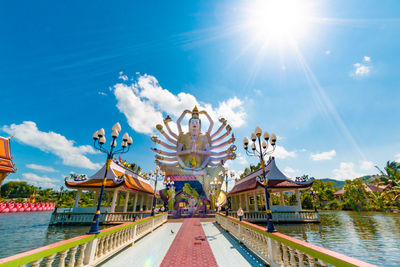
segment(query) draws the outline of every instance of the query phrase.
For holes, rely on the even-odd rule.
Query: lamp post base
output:
[[[98,234],[100,233],[98,227],[99,229],[99,216],[100,215],[96,214],[91,226],[90,231],[85,234]]]

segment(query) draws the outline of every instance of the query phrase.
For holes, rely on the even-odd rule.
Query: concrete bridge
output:
[[[235,218],[218,213],[211,219],[190,218],[178,220],[168,220],[168,215],[164,213],[151,217],[144,218],[135,222],[128,222],[102,230],[96,235],[84,235],[9,257],[0,259],[0,266],[144,266],[305,266],[375,266],[367,263],[279,233],[267,233],[264,228]]]

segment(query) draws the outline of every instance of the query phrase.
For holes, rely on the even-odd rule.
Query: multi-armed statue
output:
[[[155,152],[156,164],[165,172],[167,177],[179,176],[180,181],[184,182],[186,176],[191,178],[196,177],[196,180],[201,183],[204,191],[208,196],[209,184],[214,178],[223,179],[223,165],[228,160],[232,160],[236,158],[236,146],[233,144],[235,140],[234,135],[231,133],[232,129],[224,118],[218,119],[221,124],[217,130],[213,132],[214,123],[209,114],[205,111],[199,111],[196,106],[192,111],[185,110],[178,119],[176,123],[177,132],[173,132],[168,124],[172,122],[172,118],[168,116],[164,119],[164,123],[167,133],[161,124],[155,126],[164,138],[162,140],[153,135],[152,140],[155,144],[159,144],[163,147],[167,149],[167,151],[155,148],[151,150]],[[187,114],[191,115],[188,125],[189,131],[185,133],[182,129],[181,122]],[[201,131],[202,122],[199,115],[204,115],[210,123],[206,132]]]
[[[177,121],[177,128],[179,133],[174,133],[168,124],[173,120],[168,116],[163,120],[168,133],[165,132],[161,124],[156,125],[157,130],[164,136],[167,142],[162,141],[155,136],[151,137],[153,141],[172,151],[165,151],[154,148],[151,149],[160,155],[155,155],[157,165],[164,167],[180,167],[187,170],[200,170],[210,166],[214,166],[223,165],[226,160],[236,158],[235,151],[237,146],[233,145],[235,139],[233,134],[228,140],[221,142],[226,137],[230,134],[232,129],[225,119],[220,119],[221,125],[216,132],[211,133],[214,125],[213,121],[206,111],[199,112],[196,106],[193,111],[185,110]],[[209,126],[207,132],[201,133],[201,121],[199,117],[200,114],[204,114],[209,121]],[[187,113],[192,115],[189,121],[189,132],[185,133],[182,131],[181,122]],[[220,151],[215,151],[225,147],[230,145],[227,149]],[[226,129],[225,133],[218,136],[225,127]]]

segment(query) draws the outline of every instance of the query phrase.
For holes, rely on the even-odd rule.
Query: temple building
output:
[[[16,170],[15,170],[13,162],[12,163],[12,158],[10,150],[10,139],[8,138],[0,137],[0,186],[4,180],[9,174],[10,173],[15,173]]]
[[[113,160],[107,173],[107,177],[103,199],[107,203],[106,207],[101,207],[101,212],[130,212],[149,211],[152,209],[152,205],[154,190],[150,184],[148,179],[140,175],[125,167],[117,161]],[[65,180],[65,185],[71,189],[76,189],[78,190],[72,212],[76,213],[91,212],[95,210],[105,174],[106,166],[105,164],[100,170],[90,177],[86,177],[85,175],[73,175]],[[79,201],[83,190],[95,191],[94,203],[93,207],[79,207]],[[121,195],[124,195],[125,202],[120,207],[120,199]]]
[[[271,196],[269,199],[270,201],[270,208],[272,212],[274,221],[296,221],[295,218],[302,212],[303,212],[300,199],[300,191],[303,190],[310,189],[313,183],[313,179],[305,181],[294,181],[285,176],[278,168],[276,165],[274,157],[271,157],[267,164],[265,169],[269,194],[279,194],[280,201],[280,205],[273,205]],[[265,192],[264,185],[256,177],[262,177],[262,170],[261,168],[241,179],[236,181],[234,186],[228,195],[230,198],[232,215],[235,215],[236,211],[241,207],[245,213],[245,217],[250,221],[261,221],[266,220],[265,205]],[[287,206],[283,195],[287,192],[293,193],[296,195],[297,205],[293,206]],[[285,219],[281,219],[283,214],[284,214]],[[298,217],[299,221],[303,221],[304,220]]]

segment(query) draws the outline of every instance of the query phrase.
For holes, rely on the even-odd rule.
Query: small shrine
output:
[[[105,198],[107,202],[107,207],[101,207],[102,212],[128,212],[151,211],[154,191],[148,178],[136,173],[121,164],[123,163],[113,160],[107,173],[107,177],[105,185]],[[73,208],[74,213],[90,212],[95,210],[102,185],[106,169],[106,164],[100,170],[90,177],[83,175],[75,175],[73,174],[65,179],[65,185],[69,188],[78,190]],[[94,202],[93,207],[79,207],[79,201],[83,190],[91,191],[95,192]],[[120,198],[123,193],[125,196],[125,202],[123,206],[120,206]]]
[[[8,138],[0,137],[0,186],[4,180],[9,174],[10,173],[14,173],[16,172],[15,165],[12,161],[13,157],[11,156],[10,147],[10,138]]]
[[[269,198],[270,202],[270,207],[272,212],[297,212],[302,211],[302,208],[300,198],[300,191],[311,188],[313,182],[312,178],[306,181],[292,180],[287,177],[280,171],[276,165],[274,157],[271,157],[268,162],[265,169],[268,182],[267,186],[269,194],[279,194],[280,198],[280,205],[272,205],[272,198]],[[265,211],[265,191],[264,186],[257,178],[262,175],[262,170],[261,168],[241,179],[236,181],[234,186],[228,195],[231,199],[231,209],[235,211],[241,207],[245,212],[256,211]],[[296,194],[297,204],[296,206],[287,206],[285,202],[284,195],[285,192],[291,192]]]
[[[172,121],[171,117],[167,116],[164,120],[164,127],[160,124],[155,126],[162,136],[162,139],[156,136],[152,136],[152,141],[157,145],[162,146],[164,150],[157,148],[151,148],[155,153],[156,163],[165,174],[165,178],[164,182],[168,188],[160,191],[160,196],[168,205],[168,209],[173,211],[175,215],[179,216],[200,214],[204,215],[210,210],[215,210],[216,206],[220,206],[225,203],[218,203],[218,199],[227,199],[223,197],[218,197],[222,194],[221,187],[225,172],[223,165],[228,160],[232,160],[236,158],[236,146],[233,144],[235,140],[234,135],[231,133],[232,129],[225,119],[219,119],[220,126],[214,131],[214,122],[210,116],[205,110],[199,111],[196,106],[192,111],[186,109],[176,121],[177,132],[174,132],[169,125]],[[186,115],[189,115],[188,132],[183,132],[181,123]],[[208,130],[202,131],[202,117],[208,121]]]

